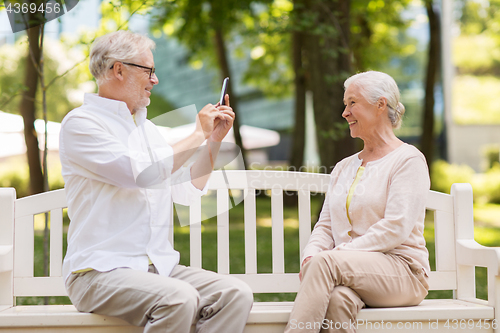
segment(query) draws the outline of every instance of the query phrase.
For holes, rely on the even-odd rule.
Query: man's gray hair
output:
[[[401,125],[403,116],[405,112],[405,108],[403,104],[399,102],[400,98],[400,92],[394,79],[389,75],[385,73],[374,71],[369,71],[365,72],[359,73],[348,78],[344,83],[344,88],[347,89],[352,84],[353,84],[360,88],[360,92],[369,103],[374,104],[382,97],[387,98],[388,111],[388,115],[393,128],[399,128]]]
[[[148,49],[153,50],[155,47],[155,42],[146,36],[124,30],[120,30],[102,36],[96,39],[93,44],[90,54],[90,60],[89,67],[90,71],[95,78],[98,85],[107,78],[110,68],[118,61],[134,61],[137,57]]]

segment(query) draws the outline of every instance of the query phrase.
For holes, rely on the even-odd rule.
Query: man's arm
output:
[[[213,169],[213,164],[217,157],[220,147],[222,139],[226,136],[233,123],[234,117],[234,113],[229,105],[229,96],[226,94],[226,106],[207,104],[198,114],[196,120],[196,129],[191,135],[172,146],[173,154],[169,159],[173,159],[173,167],[170,174],[172,174],[184,165],[187,160],[198,150],[203,141],[207,140],[207,145],[202,147],[198,157],[191,169],[191,181],[194,186],[199,189],[203,189]],[[137,178],[137,184],[142,187],[148,187],[163,181],[164,177],[161,173],[159,166],[165,161],[159,161],[146,168]]]
[[[196,129],[191,135],[173,145],[174,155],[173,167],[172,174],[185,164],[186,161],[196,152],[198,148],[205,140],[209,138],[213,131],[214,127],[214,122],[221,117],[219,110],[217,109],[217,105],[207,104],[198,114],[196,118]]]
[[[193,165],[191,171],[192,183],[196,188],[200,189],[204,188],[210,176],[220,148],[221,143],[224,138],[233,125],[235,114],[229,104],[229,95],[225,94],[225,105],[217,105],[217,113],[212,122],[212,129],[208,126],[204,128],[204,133],[211,133],[207,139],[207,145],[203,147],[198,158]]]

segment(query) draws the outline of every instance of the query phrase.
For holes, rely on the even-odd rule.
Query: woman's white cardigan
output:
[[[413,258],[421,263],[426,273],[430,271],[427,251],[423,234],[426,198],[430,187],[429,174],[425,158],[421,152],[413,146],[404,144],[382,158],[368,163],[352,197],[349,209],[349,215],[352,225],[347,217],[346,204],[347,195],[361,163],[357,153],[339,162],[331,173],[331,181],[319,219],[315,226],[309,241],[303,253],[303,259],[325,250],[358,251],[372,251],[396,254]]]

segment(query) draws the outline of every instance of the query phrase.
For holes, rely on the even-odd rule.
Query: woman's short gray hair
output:
[[[387,98],[388,111],[388,115],[393,128],[399,128],[401,125],[403,116],[405,112],[405,107],[400,101],[400,93],[397,85],[394,79],[389,75],[385,73],[374,71],[368,71],[366,72],[358,73],[348,78],[344,83],[345,90],[352,84],[354,84],[359,87],[362,95],[369,103],[374,104],[382,97]]]
[[[141,54],[148,49],[153,50],[155,47],[155,42],[146,36],[124,30],[120,30],[102,36],[96,39],[93,44],[90,54],[90,58],[89,69],[96,80],[98,85],[102,82],[102,80],[107,78],[108,72],[115,62],[120,61],[133,61]]]

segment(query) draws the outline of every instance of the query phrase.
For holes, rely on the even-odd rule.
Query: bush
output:
[[[450,164],[442,160],[438,160],[432,164],[431,169],[431,189],[437,191],[449,194],[453,183],[472,183],[475,172],[472,168],[466,165],[460,165]]]
[[[0,174],[0,187],[12,187],[16,189],[16,194],[17,198],[20,198],[29,195],[30,191],[29,175],[29,171],[27,166],[20,167],[16,166],[11,169]],[[58,168],[51,168],[48,173],[49,175],[49,189],[52,190],[59,189],[64,187],[64,181],[62,177],[60,167]]]
[[[28,174],[27,169],[23,169],[25,170],[10,171],[0,176],[0,187],[12,187],[16,189],[16,194],[18,198],[26,196],[29,194],[29,178]]]
[[[473,186],[474,199],[475,203],[479,203],[484,204],[489,203],[500,204],[500,165],[497,161],[493,165],[487,172],[480,174],[476,174],[470,166],[462,165],[458,165],[450,164],[444,161],[440,160],[433,163],[431,169],[431,189],[445,193],[450,193],[451,185],[454,183],[469,183]]]
[[[500,145],[496,144],[491,144],[493,145],[487,145],[483,150],[483,154],[485,155],[487,162],[487,168],[490,169],[494,167],[495,163],[499,163],[500,161]]]
[[[481,185],[482,189],[477,191],[482,193],[485,197],[485,201],[491,203],[500,204],[500,164],[497,162],[483,175]]]

